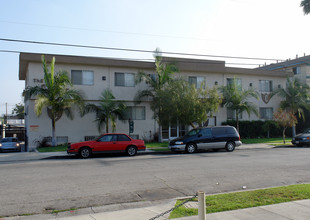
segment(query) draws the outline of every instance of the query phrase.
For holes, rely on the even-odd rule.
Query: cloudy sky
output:
[[[206,56],[199,59],[210,59],[225,60],[228,66],[240,66],[246,68],[255,68],[260,64],[269,63],[274,61],[251,59],[232,59],[227,57],[231,56],[238,57],[276,59],[282,60],[310,54],[310,15],[305,16],[299,5],[301,0],[195,0],[188,1],[182,0],[86,0],[55,0],[51,1],[41,0],[0,0],[0,116],[5,112],[5,103],[8,104],[9,114],[14,104],[22,102],[21,94],[24,87],[24,81],[19,81],[18,77],[19,61],[19,52],[25,52],[63,54],[120,58],[141,59],[152,59],[152,53],[138,53],[110,50],[52,46],[6,41],[9,39],[95,46],[144,50],[153,51],[158,46],[162,51],[182,53],[223,56],[219,58]]]

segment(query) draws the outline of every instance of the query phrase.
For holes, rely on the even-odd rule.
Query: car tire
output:
[[[134,146],[128,146],[126,150],[127,155],[130,156],[135,156],[137,153],[137,148]]]
[[[88,147],[84,147],[80,149],[79,153],[80,157],[84,159],[89,158],[92,154],[92,150]]]
[[[195,143],[188,143],[186,146],[185,150],[187,154],[188,153],[191,154],[191,153],[195,153],[197,149],[197,147]]]
[[[227,142],[225,147],[228,152],[230,152],[234,151],[235,147],[235,143],[231,141],[230,141],[228,142]]]

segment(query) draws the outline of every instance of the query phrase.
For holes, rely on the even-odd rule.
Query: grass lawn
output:
[[[280,145],[292,145],[291,142],[292,138],[286,138],[285,141],[287,143],[283,144],[283,139],[281,138],[255,138],[249,139],[243,138],[245,139],[241,139],[242,143],[246,144],[250,144],[263,143],[273,145],[275,146]]]
[[[147,149],[149,149],[155,151],[170,151],[168,147],[168,142],[161,142],[163,143],[155,142],[146,142],[145,144]]]
[[[282,187],[240,192],[223,194],[214,195],[206,196],[206,213],[212,213],[233,210],[247,208],[280,203],[298,200],[310,199],[310,184],[301,184],[299,185],[294,185]],[[187,216],[198,215],[198,209],[192,208],[188,209],[182,206],[171,212],[169,219],[170,218],[178,218]],[[176,205],[180,204],[183,201],[177,201]]]

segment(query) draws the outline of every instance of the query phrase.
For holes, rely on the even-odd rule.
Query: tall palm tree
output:
[[[111,119],[112,128],[112,132],[115,132],[116,124],[116,118],[118,117],[122,118],[123,115],[126,108],[126,105],[121,102],[115,100],[115,98],[112,93],[111,89],[107,89],[102,92],[100,99],[99,104],[100,105],[91,104],[87,104],[85,107],[84,113],[94,112],[96,115],[96,120],[97,124],[98,132],[101,133],[101,128],[104,123],[106,127],[106,133],[110,132],[109,131],[109,122]]]
[[[234,77],[231,84],[224,86],[220,87],[219,89],[223,96],[223,102],[224,106],[235,111],[235,116],[237,125],[237,129],[239,132],[239,116],[243,111],[247,112],[249,116],[252,112],[256,115],[258,116],[259,115],[257,107],[255,104],[249,101],[250,98],[254,98],[258,100],[259,99],[259,95],[258,94],[255,90],[251,88],[247,90],[243,90],[238,84],[236,79]]]
[[[300,4],[300,7],[303,7],[304,14],[306,15],[310,13],[310,0],[302,0]]]
[[[272,96],[277,95],[284,99],[280,102],[280,107],[289,111],[291,111],[295,114],[297,114],[299,118],[304,118],[304,109],[306,109],[310,110],[310,106],[308,102],[310,95],[309,96],[310,91],[310,87],[305,83],[301,82],[298,78],[291,78],[287,77],[286,86],[286,88],[279,88],[275,90],[272,94]],[[292,135],[295,136],[296,134],[296,129],[294,125],[292,128]]]
[[[164,86],[168,84],[172,79],[173,74],[178,71],[176,65],[172,63],[164,62],[159,48],[157,48],[154,53],[155,63],[155,69],[157,74],[155,75],[148,74],[144,72],[139,72],[136,77],[136,83],[140,83],[144,81],[149,85],[148,89],[138,91],[136,96],[136,100],[141,101],[145,97],[151,97],[154,101],[156,98],[159,102],[151,102],[151,108],[154,114],[154,118],[158,120],[159,126],[159,140],[161,143],[161,131],[162,121],[160,116],[161,114],[161,98],[159,94],[162,90]]]
[[[53,57],[50,66],[47,63],[44,56],[42,56],[42,62],[44,74],[44,84],[40,86],[27,87],[24,92],[25,100],[29,100],[31,97],[35,97],[35,112],[37,116],[41,115],[44,107],[46,107],[49,118],[50,117],[52,124],[52,146],[56,146],[56,122],[62,117],[63,113],[72,120],[73,116],[72,107],[75,105],[82,107],[83,103],[82,94],[78,91],[72,88],[72,85],[67,72],[63,71],[56,73],[54,72],[55,66],[55,57]]]

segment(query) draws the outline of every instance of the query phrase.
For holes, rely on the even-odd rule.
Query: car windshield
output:
[[[190,130],[188,133],[187,132],[185,136],[192,136],[197,135],[200,131],[200,129],[194,129]]]
[[[302,132],[305,133],[310,133],[310,128],[306,129]]]
[[[8,142],[17,142],[17,140],[16,139],[8,138],[3,138],[1,141],[1,143]]]

